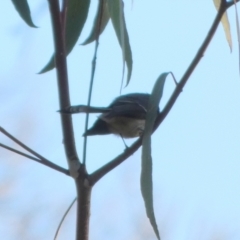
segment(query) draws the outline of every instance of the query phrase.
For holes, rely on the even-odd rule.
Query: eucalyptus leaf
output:
[[[71,52],[77,41],[80,35],[87,18],[90,2],[90,0],[68,0],[67,3],[67,9],[66,24],[65,37],[66,51],[66,55],[67,55]],[[55,55],[53,54],[48,63],[39,73],[43,73],[53,69],[55,66]]]
[[[107,25],[107,24],[109,21],[109,14],[107,6],[106,0],[100,0],[98,5],[96,17],[95,17],[93,25],[91,32],[89,36],[82,44],[83,45],[89,44],[97,39],[97,35],[102,33]]]
[[[36,27],[33,22],[31,16],[31,14],[29,6],[27,0],[12,0],[12,2],[14,5],[17,11],[21,17],[26,23],[27,24],[31,27],[37,28]]]
[[[162,97],[165,80],[169,73],[164,73],[159,76],[156,82],[151,94],[148,106],[148,108],[145,127],[143,135],[142,144],[142,157],[141,180],[141,190],[145,205],[147,215],[149,219],[155,233],[158,239],[160,240],[160,236],[157,225],[154,212],[153,201],[153,192],[152,171],[152,167],[151,144],[151,136],[158,111],[160,99]]]
[[[123,61],[124,67],[126,62],[128,71],[127,78],[127,82],[127,86],[129,82],[131,77],[132,69],[132,62],[133,64],[132,58],[132,54],[129,39],[125,21],[124,12],[124,4],[122,0],[107,0],[107,2],[109,13],[117,38],[122,50]]]
[[[222,17],[221,20],[222,25],[224,30],[226,39],[229,45],[231,52],[232,50],[232,40],[231,35],[230,26],[227,14],[227,12],[225,12]],[[217,10],[219,9],[221,2],[221,0],[213,0],[215,6]]]

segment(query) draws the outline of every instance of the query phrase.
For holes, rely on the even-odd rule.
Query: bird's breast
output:
[[[143,119],[137,119],[125,117],[112,117],[114,118],[106,119],[102,118],[108,125],[110,131],[115,134],[120,135],[124,138],[132,138],[141,136],[143,132],[145,125],[145,120]]]

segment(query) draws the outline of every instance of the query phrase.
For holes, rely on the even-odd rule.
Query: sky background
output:
[[[219,27],[211,43],[168,116],[153,136],[152,143],[155,215],[162,240],[240,240],[240,91],[239,64],[234,7],[228,11],[233,41],[233,49],[231,53],[226,41],[222,26]],[[59,109],[55,70],[44,74],[37,74],[47,63],[53,51],[53,43],[47,1],[36,0],[29,2],[34,23],[40,28],[35,29],[28,27],[21,19],[10,1],[3,1],[0,10],[0,54],[0,98],[1,106],[0,125],[16,137],[48,159],[62,166],[67,167],[63,149],[60,119],[56,111]],[[133,55],[133,74],[129,85],[123,89],[123,94],[134,92],[150,93],[157,78],[162,72],[172,71],[177,79],[180,79],[191,62],[208,31],[216,14],[212,0],[199,1],[163,1],[159,0],[143,1],[125,1],[125,14]],[[0,239],[11,240],[53,239],[59,221],[76,194],[73,179],[44,166],[0,148]],[[141,152],[140,150],[98,182],[92,192],[90,240],[151,240],[156,239],[146,216],[140,191],[140,176]],[[106,106],[119,94],[121,83],[122,64],[120,48],[110,22],[100,40],[92,102],[96,106]],[[84,41],[90,32],[96,9],[96,1],[92,1],[89,17],[78,43],[68,58],[68,63],[71,99],[73,105],[86,103],[94,48],[94,44],[84,46],[78,45]],[[102,166],[124,150],[124,145],[119,137],[109,135],[90,137],[88,141],[87,168],[90,173]],[[80,114],[73,117],[77,149],[81,159],[85,116]],[[74,239],[75,207],[73,207],[62,228],[58,239]],[[166,83],[160,106],[161,110],[175,88],[173,81],[169,78]],[[0,142],[15,148],[20,148],[0,133]],[[97,114],[90,117],[90,125],[95,121]],[[127,140],[127,144],[131,144],[134,140]]]

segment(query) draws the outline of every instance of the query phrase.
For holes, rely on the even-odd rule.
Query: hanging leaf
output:
[[[31,27],[37,28],[36,27],[33,22],[31,16],[31,14],[29,6],[27,0],[12,0],[12,2],[14,5],[17,11],[21,17],[26,23],[27,24]]]
[[[97,12],[93,25],[92,30],[89,36],[82,44],[83,45],[89,44],[90,43],[96,40],[98,34],[100,35],[104,30],[109,20],[109,14],[107,6],[106,0],[99,0],[99,2]]]
[[[227,42],[228,42],[231,52],[232,50],[232,40],[231,35],[230,26],[227,14],[227,12],[225,12],[222,17],[221,20],[222,25],[224,29],[225,34]],[[217,10],[219,9],[221,2],[221,0],[213,0],[215,6]]]
[[[152,167],[151,144],[151,136],[158,111],[159,105],[160,100],[162,96],[165,80],[169,73],[164,73],[159,76],[156,82],[149,100],[148,108],[145,127],[143,135],[142,144],[142,158],[141,181],[141,190],[145,205],[147,215],[158,239],[160,240],[160,237],[155,217],[153,203],[153,194],[152,171]]]
[[[237,8],[236,0],[234,0],[235,10],[236,24],[237,36],[238,42],[238,46],[239,60],[239,74],[240,72],[240,33],[239,20]]]
[[[87,18],[89,8],[90,0],[68,0],[67,2],[67,6],[66,27],[65,35],[66,51],[66,55],[67,55],[71,52],[77,41],[80,35],[84,25]],[[43,73],[53,69],[55,66],[55,59],[54,55],[53,55],[48,63],[39,73]]]
[[[117,37],[122,50],[123,62],[124,66],[126,62],[126,64],[128,69],[127,80],[127,85],[129,82],[131,77],[132,69],[132,54],[127,30],[125,21],[124,12],[124,8],[123,1],[121,0],[107,0],[107,3],[110,17]]]

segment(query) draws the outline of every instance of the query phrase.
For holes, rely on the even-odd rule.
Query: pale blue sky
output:
[[[238,64],[238,52],[234,9],[230,8],[229,14],[233,41],[233,53],[229,50],[222,27],[219,27],[213,40],[170,113],[153,136],[154,192],[154,201],[158,226],[163,240],[240,240],[240,234],[240,95],[240,82]],[[1,26],[0,31],[1,42],[0,49],[1,54],[0,89],[1,110],[0,125],[45,157],[62,166],[67,166],[64,156],[59,115],[55,111],[59,109],[55,73],[54,71],[41,75],[36,74],[46,64],[53,50],[50,21],[46,1],[30,1],[34,23],[40,28],[29,28],[20,18],[9,1],[3,1],[0,11]],[[162,72],[171,71],[180,79],[202,42],[215,16],[216,12],[212,0],[192,1],[188,0],[176,1],[125,1],[126,18],[133,54],[133,74],[129,86],[124,89],[122,93],[137,92],[150,92],[156,79]],[[63,175],[29,160],[0,149],[1,160],[0,165],[1,176],[0,191],[0,238],[7,240],[20,239],[52,239],[61,216],[75,196],[75,189],[73,181]],[[146,217],[139,186],[141,152],[139,151],[124,163],[105,177],[94,187],[90,226],[90,240],[120,240],[151,240],[155,237]],[[100,41],[92,103],[98,106],[105,106],[118,95],[121,82],[121,53],[110,23]],[[94,45],[85,46],[76,46],[68,59],[71,96],[72,104],[86,103]],[[90,173],[125,150],[120,138],[113,136],[99,136],[89,138],[87,166]],[[80,158],[82,154],[82,134],[84,130],[84,115],[73,115],[75,135]],[[60,233],[59,239],[74,239],[74,209],[67,219]],[[87,37],[91,27],[95,10],[93,5],[86,26],[80,39],[79,44]],[[162,108],[174,89],[174,83],[170,78],[166,85],[162,102],[160,106]],[[8,139],[0,135],[0,142],[15,147]],[[90,120],[92,124],[98,115],[93,115]]]

